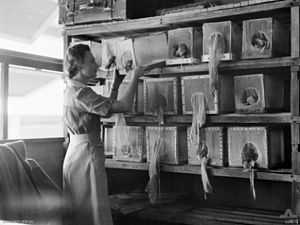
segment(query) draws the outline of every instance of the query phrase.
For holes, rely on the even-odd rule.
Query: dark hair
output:
[[[66,70],[68,74],[67,76],[70,78],[74,77],[78,72],[82,63],[83,63],[85,55],[86,52],[91,50],[90,49],[89,46],[84,44],[77,44],[68,48],[66,53],[64,65]]]

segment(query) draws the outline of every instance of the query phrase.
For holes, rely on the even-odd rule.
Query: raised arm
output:
[[[154,68],[163,65],[160,63],[152,63],[145,66],[140,66],[132,71],[132,79],[127,88],[123,96],[119,100],[115,100],[118,93],[117,89],[118,89],[121,82],[119,81],[116,83],[120,83],[115,86],[115,90],[112,91],[111,96],[113,98],[109,98],[96,94],[90,87],[82,88],[76,95],[75,102],[75,106],[84,111],[102,116],[107,116],[111,113],[118,113],[127,112],[132,109],[133,99],[136,92],[138,80],[139,77],[144,75],[144,71],[150,70]],[[114,87],[111,88],[114,89]]]
[[[112,103],[111,113],[115,113],[126,112],[130,111],[132,109],[133,99],[134,96],[136,92],[139,77],[144,75],[145,71],[148,71],[157,67],[162,67],[165,65],[165,61],[154,61],[147,65],[136,67],[132,72],[132,79],[125,93],[120,100],[114,101],[113,105]]]
[[[118,70],[116,69],[114,70],[113,81],[110,94],[110,99],[116,100],[118,96],[119,88],[124,78],[125,77],[120,75]]]
[[[146,67],[138,67],[132,71],[132,79],[127,88],[124,94],[121,98],[122,99],[114,101],[112,105],[111,112],[114,113],[127,112],[131,110],[133,102],[133,99],[136,92],[138,82],[138,78],[144,74],[145,68]]]

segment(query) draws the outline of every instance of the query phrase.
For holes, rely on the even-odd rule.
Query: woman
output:
[[[116,100],[118,89],[122,81],[121,76],[115,76],[111,95],[109,98],[99,95],[92,91],[87,85],[88,81],[96,77],[98,66],[88,46],[81,44],[68,48],[65,60],[65,67],[68,73],[67,85],[64,98],[64,120],[70,135],[70,143],[64,160],[63,169],[64,191],[70,202],[72,207],[71,224],[76,225],[111,225],[113,224],[110,210],[104,161],[105,161],[103,144],[100,140],[100,118],[109,115],[110,113],[125,112],[130,110],[133,102],[134,95],[137,85],[138,77],[142,75],[147,67],[139,67],[133,70],[132,80],[128,87],[127,91],[120,100]]]

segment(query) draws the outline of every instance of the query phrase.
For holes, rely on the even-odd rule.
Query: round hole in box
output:
[[[243,164],[244,163],[250,163],[252,161],[256,162],[259,156],[258,150],[254,144],[250,142],[247,142],[243,147],[241,154]]]
[[[189,54],[189,50],[188,46],[184,43],[179,43],[181,44],[175,45],[173,47],[173,56],[179,58],[188,58]]]
[[[257,89],[252,87],[247,87],[249,88],[244,89],[242,93],[240,101],[243,105],[247,106],[251,106],[255,104],[259,101],[259,95]]]
[[[270,42],[268,37],[266,33],[262,31],[258,31],[254,33],[251,38],[251,43],[252,47],[253,47],[260,50],[269,49],[270,47]]]

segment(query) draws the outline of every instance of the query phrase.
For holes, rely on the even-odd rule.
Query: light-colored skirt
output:
[[[104,148],[97,135],[89,134],[81,134],[79,135],[70,135],[70,143],[64,160],[63,169],[63,181],[65,197],[70,201],[72,209],[69,218],[72,225],[113,225],[107,187],[107,180],[105,166]]]

